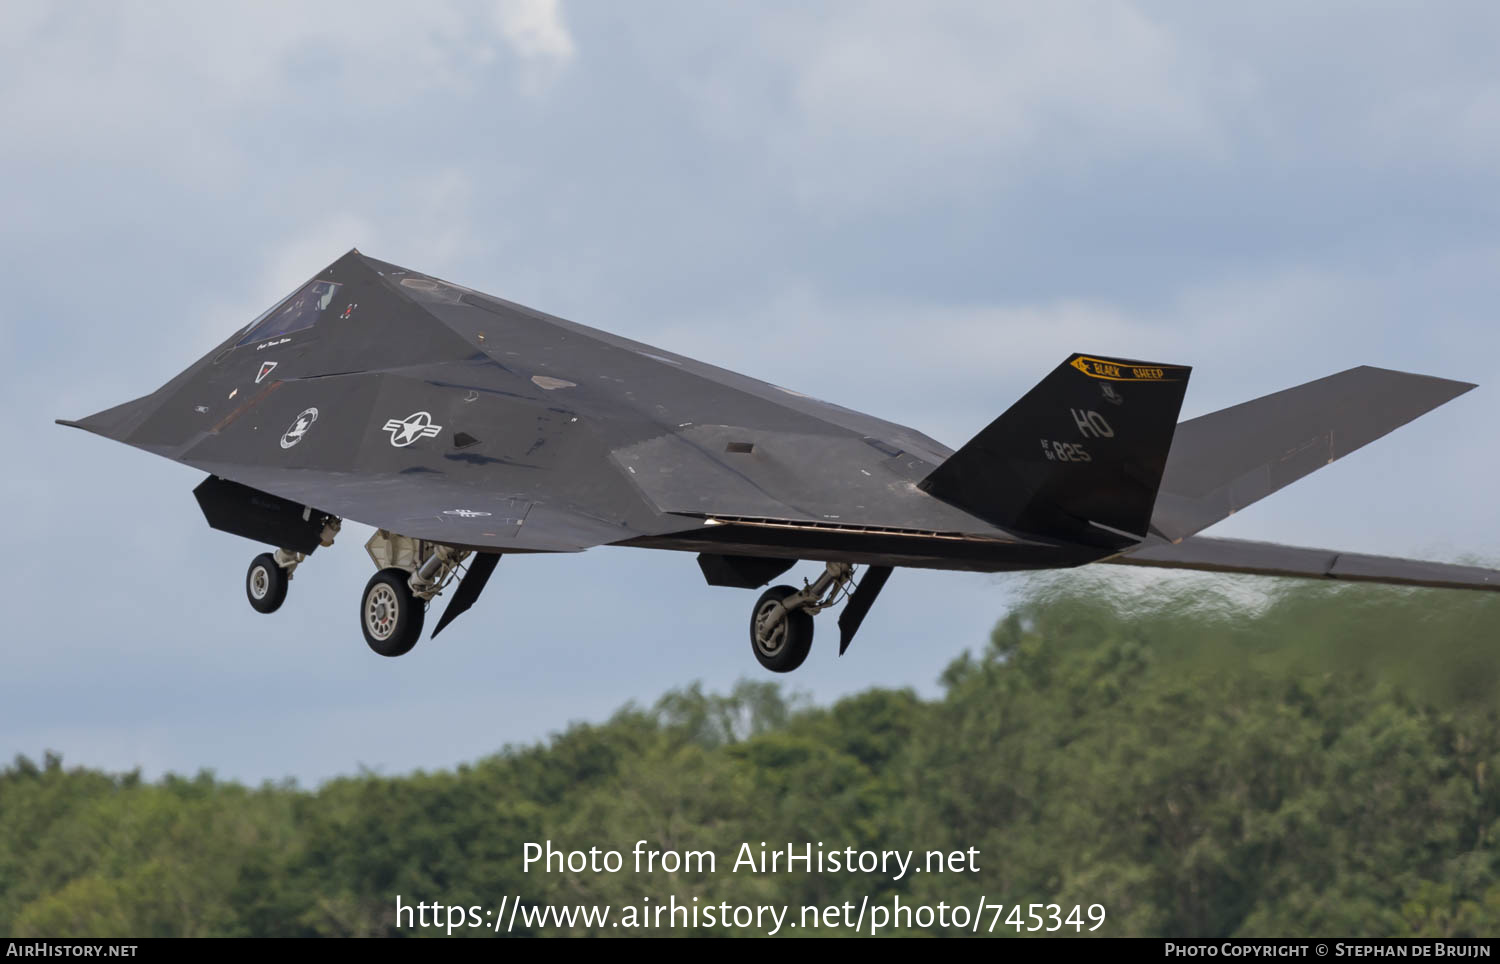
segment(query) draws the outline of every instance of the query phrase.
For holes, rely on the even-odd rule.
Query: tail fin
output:
[[[1475,387],[1467,383],[1371,367],[1359,367],[1184,422],[1177,429],[1152,524],[1160,535],[1177,542],[1378,438]]]
[[[924,479],[921,489],[995,525],[1025,532],[1112,547],[1141,539],[1147,532],[1191,368],[1075,354]]]

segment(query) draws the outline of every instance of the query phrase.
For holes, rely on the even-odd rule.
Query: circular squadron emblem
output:
[[[317,408],[308,408],[297,416],[292,424],[281,437],[280,446],[284,449],[289,449],[299,443],[318,418],[319,413]]]
[[[390,433],[391,444],[396,447],[406,447],[423,438],[434,437],[440,433],[442,425],[433,424],[430,412],[420,411],[412,414],[403,419],[390,419],[383,425],[383,431]]]

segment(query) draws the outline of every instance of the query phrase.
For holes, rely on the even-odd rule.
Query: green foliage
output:
[[[680,689],[650,708],[627,707],[602,726],[575,726],[542,745],[510,748],[453,772],[347,776],[309,792],[290,785],[250,789],[203,775],[152,782],[21,758],[0,774],[0,932],[22,935],[396,935],[395,899],[495,908],[506,895],[540,903],[621,905],[664,900],[801,905],[872,901],[1104,904],[1110,917],[1101,933],[1145,935],[1480,935],[1500,932],[1500,746],[1495,709],[1500,680],[1494,655],[1500,596],[1202,579],[1101,581],[1073,575],[1033,580],[1027,599],[997,626],[988,647],[949,666],[941,699],[925,701],[906,691],[871,690],[822,709],[788,699],[771,683],[743,683],[726,697]],[[730,873],[738,845],[763,841],[878,850],[980,850],[978,873],[926,873],[907,876]],[[524,872],[522,845],[550,840],[558,849],[713,851],[717,873],[689,867],[638,874]]]

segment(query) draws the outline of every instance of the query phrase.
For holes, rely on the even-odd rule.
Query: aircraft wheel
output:
[[[425,603],[413,595],[408,585],[409,573],[399,568],[387,568],[376,573],[366,585],[361,602],[361,624],[366,642],[375,653],[388,657],[402,656],[416,645],[422,631],[425,612]]]
[[[809,653],[813,637],[813,619],[811,614],[801,609],[790,611],[768,632],[763,631],[762,625],[767,616],[781,605],[781,600],[798,592],[794,587],[783,585],[770,588],[761,595],[754,607],[750,624],[750,635],[754,656],[764,668],[773,672],[784,673],[794,670],[802,664]]]
[[[287,593],[289,577],[285,569],[277,564],[273,555],[269,553],[262,553],[254,558],[248,570],[246,580],[246,593],[250,604],[256,611],[267,614],[274,612],[283,604]]]

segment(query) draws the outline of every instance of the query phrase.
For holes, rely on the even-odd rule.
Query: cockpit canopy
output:
[[[332,281],[316,280],[309,283],[253,321],[234,347],[238,347],[310,328],[317,324],[324,312],[328,309],[341,285]]]

